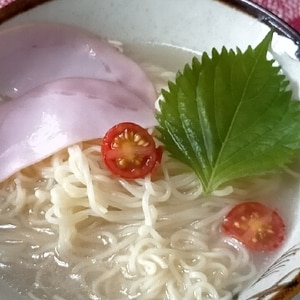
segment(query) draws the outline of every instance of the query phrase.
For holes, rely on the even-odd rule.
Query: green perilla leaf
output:
[[[271,31],[257,47],[253,48],[249,46],[245,52],[223,49],[219,52],[213,48],[210,58],[207,53],[203,53],[201,60],[194,58],[191,65],[187,64],[182,72],[178,72],[175,82],[169,82],[168,90],[162,90],[163,100],[160,101],[160,110],[157,114],[159,137],[172,157],[184,163],[194,170],[201,182],[205,193],[210,193],[222,184],[232,180],[244,177],[265,174],[285,167],[300,149],[300,102],[293,99],[292,93],[288,88],[289,82],[282,72],[280,66],[275,66],[274,61],[267,59],[267,52],[272,39]]]

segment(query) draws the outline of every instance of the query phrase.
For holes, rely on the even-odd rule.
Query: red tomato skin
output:
[[[274,210],[259,202],[244,202],[233,207],[225,217],[222,226],[223,232],[241,242],[249,250],[261,252],[272,251],[281,246],[285,238],[286,231],[284,222],[280,215]]]
[[[107,132],[102,140],[101,147],[101,151],[103,160],[110,171],[115,175],[122,178],[127,179],[132,179],[143,178],[154,171],[154,168],[161,162],[162,152],[163,152],[162,147],[156,147],[155,142],[153,138],[148,132],[148,131],[137,124],[129,122],[124,122],[118,124],[114,126]],[[123,135],[126,129],[129,132],[135,133],[139,135],[143,141],[144,141],[148,144],[144,148],[140,146],[135,149],[134,146],[129,146],[130,153],[134,153],[136,149],[136,154],[140,159],[140,166],[135,166],[132,162],[131,166],[126,167],[122,168],[117,164],[117,159],[112,159],[114,154],[118,155],[118,153],[126,159],[126,154],[123,150],[122,154],[122,140],[120,143],[120,149],[118,149],[113,146],[113,142],[120,137],[123,141],[124,145],[127,142]],[[134,144],[131,140],[132,144]]]

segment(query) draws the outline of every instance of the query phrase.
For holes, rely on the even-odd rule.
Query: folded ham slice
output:
[[[147,128],[155,126],[154,105],[156,98],[156,93],[152,83],[142,69],[133,61],[98,36],[71,26],[56,24],[30,24],[8,29],[0,33],[0,98],[7,99],[0,102],[0,181],[5,180],[16,172],[41,160],[68,146],[79,142],[102,137],[109,128],[120,122],[133,122]]]
[[[14,98],[19,96],[42,84],[62,78],[75,77],[85,77],[106,80],[119,83],[131,91],[145,101],[151,107],[155,98],[155,92],[147,77],[141,68],[133,61],[121,53],[114,47],[105,40],[96,35],[73,26],[58,24],[48,24],[40,23],[38,24],[31,24],[14,27],[1,32],[0,37],[1,44],[0,51],[0,95]]]
[[[153,109],[149,108],[140,98],[120,85],[109,81],[81,78],[68,78],[46,84],[31,91],[18,98],[0,103],[0,181],[4,180],[19,170],[36,163],[62,149],[70,145],[80,142],[101,137],[114,125],[120,122],[130,121],[141,125],[146,128],[152,127],[156,125]]]

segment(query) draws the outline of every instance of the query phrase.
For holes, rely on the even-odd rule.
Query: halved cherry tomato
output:
[[[256,251],[270,251],[279,247],[283,242],[285,235],[285,226],[283,221],[277,212],[268,207],[263,204],[256,202],[245,202],[237,205],[227,214],[222,225],[224,232],[233,237],[245,245],[248,249]]]
[[[144,178],[147,174],[151,173],[157,164],[160,163],[162,155],[162,147],[156,147],[153,137],[149,134],[147,130],[136,124],[128,122],[124,122],[116,125],[107,132],[102,141],[101,148],[102,155],[105,163],[112,173],[123,178],[129,179]]]

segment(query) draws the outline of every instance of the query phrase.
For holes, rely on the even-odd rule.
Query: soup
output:
[[[231,299],[247,286],[258,272],[263,269],[264,263],[270,256],[250,252],[240,243],[225,234],[220,228],[225,216],[235,205],[249,200],[267,203],[277,210],[288,221],[289,212],[283,209],[280,199],[284,193],[293,193],[293,182],[295,174],[291,172],[283,174],[246,179],[230,183],[215,191],[209,196],[205,195],[200,182],[192,170],[164,152],[159,165],[152,175],[132,180],[123,179],[113,175],[107,168],[102,159],[100,146],[102,137],[71,145],[36,163],[22,169],[1,183],[0,224],[1,273],[4,280],[14,288],[33,299],[227,299]],[[137,61],[152,81],[158,97],[162,88],[166,88],[168,80],[174,80],[175,73],[194,54],[163,46],[135,45],[121,45],[126,55]],[[286,223],[287,236],[293,224]],[[157,133],[154,127],[148,129],[155,137]]]

